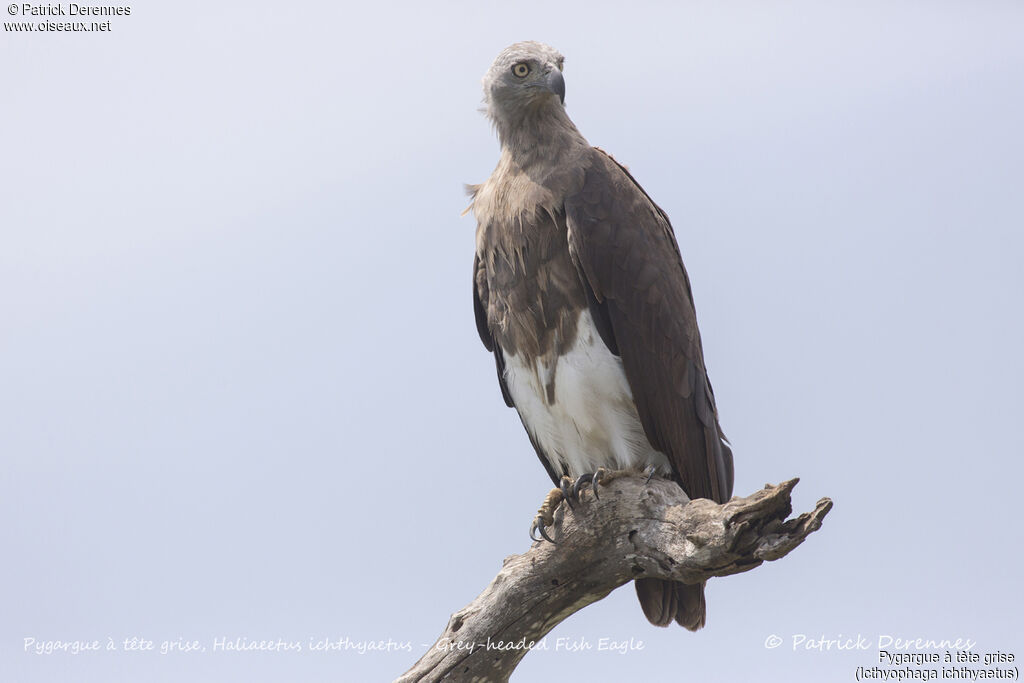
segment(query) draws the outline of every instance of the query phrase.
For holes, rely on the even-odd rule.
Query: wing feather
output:
[[[724,502],[732,493],[732,455],[719,426],[712,388],[707,377],[690,285],[669,219],[622,166],[598,149],[592,149],[582,188],[564,198],[571,255],[587,294],[587,300],[601,336],[611,351],[621,357],[646,435],[654,447],[667,455],[678,479],[691,498],[702,497]]]
[[[488,326],[486,302],[488,295],[486,274],[478,257],[475,255],[473,269],[474,276],[473,289],[473,305],[477,330],[483,344],[494,355],[498,380],[504,402],[509,407],[514,407],[513,400],[509,392],[505,377],[505,363],[500,347],[495,343]]]

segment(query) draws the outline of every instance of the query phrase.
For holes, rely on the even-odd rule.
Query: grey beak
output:
[[[565,94],[565,83],[561,71],[557,69],[553,69],[547,76],[547,86],[552,92],[558,95],[562,104],[564,104]]]

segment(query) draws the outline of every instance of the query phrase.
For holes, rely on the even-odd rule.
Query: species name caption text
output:
[[[28,654],[43,655],[65,654],[74,655],[109,652],[146,653],[163,655],[176,654],[270,652],[277,653],[326,652],[349,652],[357,654],[365,654],[375,652],[412,652],[412,643],[408,641],[396,641],[390,638],[379,640],[358,639],[346,636],[333,638],[310,637],[306,639],[260,639],[244,637],[215,637],[205,640],[183,638],[160,640],[153,640],[138,636],[119,638],[109,636],[102,640],[52,640],[23,637],[23,651]]]
[[[42,4],[10,3],[7,9],[9,16],[37,19],[42,19],[38,21],[22,21],[4,22],[4,30],[10,32],[35,33],[51,33],[110,32],[112,28],[111,18],[126,17],[132,15],[132,7],[128,5],[107,5],[101,6],[76,3]]]
[[[347,653],[361,655],[383,653],[413,653],[414,647],[412,641],[397,641],[390,638],[374,640],[348,637],[310,637],[306,639],[260,639],[244,637],[215,637],[205,640],[182,638],[163,640],[153,640],[138,636],[119,638],[109,636],[104,639],[86,640],[54,640],[23,637],[23,652],[32,655],[84,655],[108,653],[151,654],[162,655],[216,653]],[[507,641],[487,639],[482,642],[454,641],[420,645],[420,651],[432,648],[444,651],[506,651],[523,649],[572,653],[592,652],[624,655],[645,649],[645,643],[637,638],[620,639],[604,637],[591,640],[585,637],[545,637],[537,641]]]
[[[877,655],[870,664],[857,666],[853,673],[856,680],[900,681],[911,680],[1020,680],[1015,653],[997,650],[985,652],[973,651],[978,642],[970,638],[940,639],[897,637],[886,633],[871,639],[863,635],[830,637],[823,634],[819,637],[809,637],[804,634],[793,634],[789,641],[772,633],[764,640],[764,648],[771,650],[782,648],[793,652],[842,653],[875,651]]]
[[[854,679],[872,681],[957,680],[967,681],[990,680],[1019,680],[1019,668],[1014,665],[1015,654],[998,651],[986,653],[978,653],[960,650],[940,652],[891,652],[880,650],[877,663],[867,666],[857,666]]]

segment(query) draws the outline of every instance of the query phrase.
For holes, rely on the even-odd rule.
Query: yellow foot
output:
[[[554,513],[558,506],[565,497],[562,488],[554,488],[548,493],[531,526],[530,533],[531,539],[539,542],[542,538],[552,543],[556,542],[547,535],[546,528],[552,526],[554,522]],[[536,537],[535,533],[539,533],[541,538]]]

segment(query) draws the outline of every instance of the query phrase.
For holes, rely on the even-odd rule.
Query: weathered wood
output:
[[[525,554],[509,556],[493,581],[471,604],[453,614],[445,630],[428,652],[397,681],[506,681],[530,648],[565,618],[635,578],[650,577],[695,583],[752,569],[765,561],[782,558],[818,528],[833,504],[827,497],[820,500],[813,511],[786,521],[792,510],[790,494],[798,480],[793,479],[720,505],[704,498],[690,502],[678,485],[669,481],[630,475],[620,477],[601,488],[597,502],[589,491],[582,493],[583,503],[574,511],[560,505],[552,532],[555,543],[535,543]]]

